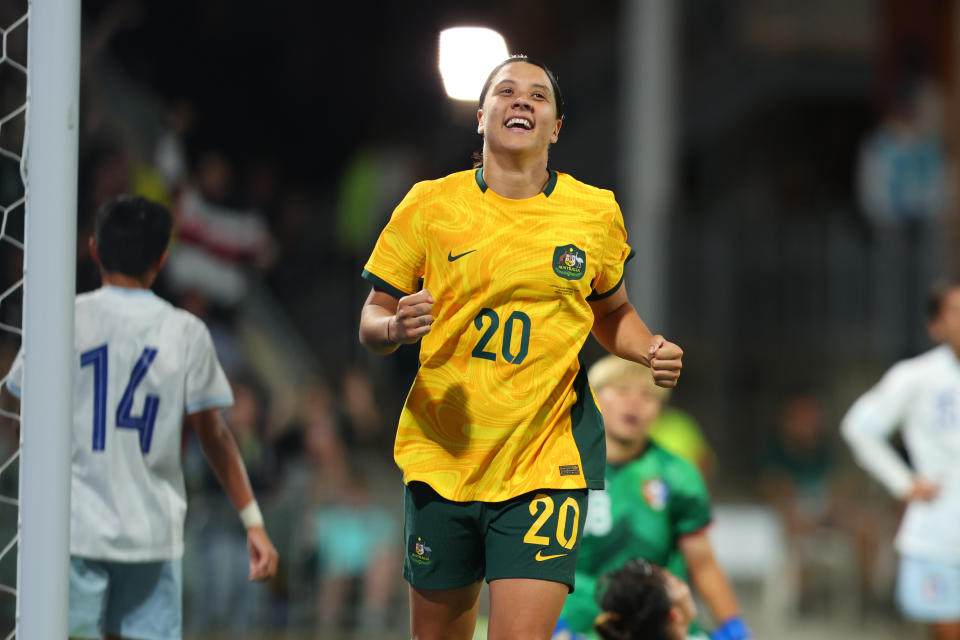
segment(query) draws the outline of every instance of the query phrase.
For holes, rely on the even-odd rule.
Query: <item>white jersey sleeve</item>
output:
[[[857,462],[869,472],[895,496],[901,498],[906,496],[913,483],[911,470],[890,443],[889,438],[903,423],[917,394],[916,385],[921,382],[915,374],[915,370],[908,361],[900,363],[891,368],[876,385],[856,400],[843,419],[841,426],[842,435],[850,447]]]
[[[208,329],[201,321],[197,320],[192,323],[190,341],[187,352],[187,368],[185,380],[185,410],[188,415],[208,409],[227,407],[233,405],[233,397],[229,383],[216,355],[212,339]]]

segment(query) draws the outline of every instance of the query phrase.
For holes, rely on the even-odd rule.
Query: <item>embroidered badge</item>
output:
[[[645,480],[642,484],[641,492],[644,498],[647,503],[653,510],[658,511],[663,510],[669,501],[670,489],[660,477]]]
[[[423,543],[422,538],[418,537],[414,547],[414,551],[410,555],[412,560],[416,563],[422,565],[429,565],[432,561],[430,557],[432,550],[430,547]]]
[[[580,475],[579,465],[559,465],[559,471],[561,476],[573,476]]]
[[[555,247],[553,259],[553,269],[556,274],[562,278],[570,280],[576,280],[582,278],[586,270],[585,268],[586,258],[585,252],[574,245],[568,245]]]

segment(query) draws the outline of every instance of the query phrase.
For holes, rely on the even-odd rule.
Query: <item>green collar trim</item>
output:
[[[545,197],[549,197],[551,195],[555,188],[558,180],[558,176],[557,172],[553,170],[549,170],[549,178],[547,183],[543,191]]]
[[[542,192],[545,197],[549,197],[555,189],[558,179],[558,175],[556,171],[552,170],[548,170],[549,178]],[[488,188],[483,176],[483,166],[476,168],[475,175],[475,179],[477,184],[481,191],[485,193]]]
[[[485,182],[483,176],[483,166],[476,168],[475,177],[477,184],[481,191],[485,193],[489,186]]]

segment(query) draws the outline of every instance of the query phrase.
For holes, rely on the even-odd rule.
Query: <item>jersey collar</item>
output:
[[[558,178],[558,173],[551,169],[548,170],[549,178],[542,192],[545,197],[549,197],[555,189]],[[482,193],[485,193],[488,187],[483,177],[483,166],[476,168],[475,175],[476,182]]]
[[[152,297],[156,294],[150,289],[122,287],[111,285],[104,285],[99,288],[106,293],[117,294],[127,296],[148,296]]]

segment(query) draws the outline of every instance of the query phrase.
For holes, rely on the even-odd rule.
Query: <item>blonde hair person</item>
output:
[[[711,521],[709,497],[701,475],[691,463],[673,454],[649,439],[648,432],[670,392],[653,384],[634,363],[607,355],[591,367],[588,376],[604,418],[607,459],[604,489],[591,491],[589,512],[584,526],[576,577],[578,589],[568,597],[561,615],[562,624],[576,633],[589,633],[600,610],[595,599],[596,585],[601,576],[640,559],[659,565],[696,589],[718,625],[713,637],[725,640],[742,640],[750,637],[731,586],[716,561],[705,530]],[[691,637],[705,638],[694,623],[690,628]]]

